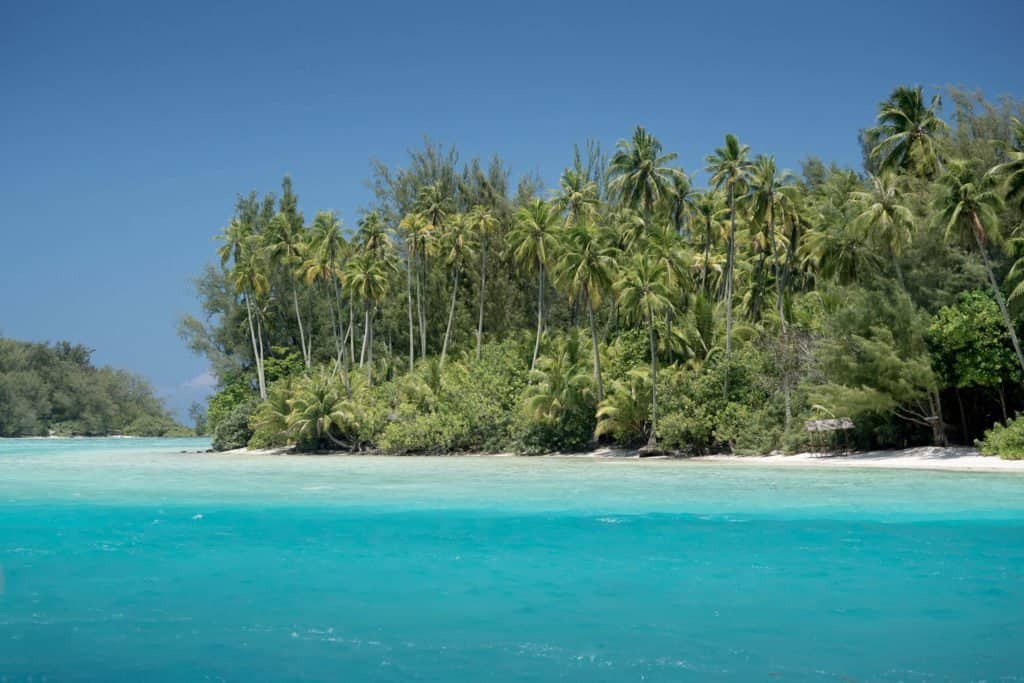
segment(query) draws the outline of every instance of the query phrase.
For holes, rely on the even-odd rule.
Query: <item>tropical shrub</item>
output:
[[[998,423],[984,433],[984,438],[975,442],[981,453],[990,456],[998,456],[1004,459],[1016,460],[1024,458],[1024,417],[1019,416],[1010,420],[1005,426]]]
[[[259,402],[254,399],[250,399],[237,405],[224,417],[218,423],[213,432],[212,446],[214,450],[221,451],[245,447],[252,436],[252,431],[249,425],[250,418],[257,408]]]

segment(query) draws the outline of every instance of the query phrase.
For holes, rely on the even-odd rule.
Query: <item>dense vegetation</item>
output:
[[[733,135],[703,160],[706,187],[700,190],[652,134],[640,126],[608,156],[593,142],[577,150],[554,189],[527,175],[513,186],[500,159],[460,164],[456,153],[428,143],[400,169],[374,164],[371,183],[376,199],[350,231],[329,211],[304,219],[291,180],[285,177],[280,195],[241,195],[220,239],[219,260],[196,280],[207,319],[184,318],[180,330],[193,349],[207,356],[221,384],[207,411],[217,447],[295,443],[304,448],[380,449],[395,453],[512,448],[526,453],[584,448],[598,441],[698,452],[729,450],[742,453],[806,448],[805,418],[850,416],[857,423],[851,441],[861,447],[973,441],[995,423],[1007,421],[1021,405],[1024,370],[1015,304],[1024,290],[1017,238],[1024,199],[1024,131],[1021,102],[988,103],[978,96],[951,90],[951,117],[943,120],[940,97],[927,98],[920,88],[898,87],[879,106],[877,120],[860,133],[865,165],[861,172],[807,158],[799,175],[778,169],[773,156],[751,150]]]
[[[91,349],[63,341],[52,345],[0,338],[0,437],[61,435],[66,436],[97,436],[118,434],[140,436],[186,436],[192,433],[175,422],[145,380],[126,371],[91,365]]]

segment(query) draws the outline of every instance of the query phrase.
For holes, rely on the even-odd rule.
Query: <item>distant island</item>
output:
[[[91,361],[92,351],[83,345],[62,341],[53,344],[26,342],[0,337],[0,437],[53,436],[192,436],[195,432],[176,422],[146,380],[129,372],[108,367],[95,367]]]
[[[753,150],[732,133],[706,156],[689,149],[683,162],[640,125],[608,155],[595,142],[576,148],[554,189],[530,173],[514,181],[500,157],[461,163],[455,150],[428,142],[401,167],[375,163],[369,183],[376,198],[349,230],[335,213],[321,210],[307,223],[289,177],[278,194],[239,194],[232,217],[221,232],[217,260],[196,281],[205,316],[183,318],[180,331],[193,350],[207,357],[220,385],[207,410],[215,448],[295,446],[300,449],[419,453],[510,451],[524,453],[583,450],[603,445],[687,454],[796,452],[842,445],[864,450],[979,442],[984,453],[1024,458],[1024,421],[1013,417],[1024,405],[1024,358],[1019,341],[1024,269],[1019,231],[1024,221],[1024,107],[1018,100],[991,101],[951,88],[946,119],[940,96],[902,85],[885,98],[860,132],[864,168],[842,168],[808,156],[798,173],[782,170],[768,151]],[[807,431],[806,421],[842,418],[852,429],[824,435]],[[701,169],[704,188],[682,168]]]

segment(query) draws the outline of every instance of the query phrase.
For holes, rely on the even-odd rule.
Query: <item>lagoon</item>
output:
[[[774,467],[658,461],[488,457],[419,458],[217,455],[191,452],[208,447],[204,440],[116,439],[0,440],[0,671],[9,680],[405,680],[481,681],[1019,680],[1024,629],[1024,476],[1017,474]]]

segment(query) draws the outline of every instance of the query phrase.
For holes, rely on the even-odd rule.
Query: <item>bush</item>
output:
[[[253,434],[249,424],[250,419],[259,404],[257,400],[251,399],[238,405],[225,417],[221,419],[214,430],[212,445],[213,449],[219,451],[241,448],[247,445]]]
[[[175,437],[193,436],[194,432],[175,422],[170,418],[147,415],[137,417],[126,429],[125,434],[136,436]]]
[[[984,433],[984,438],[975,442],[982,454],[989,456],[998,456],[1004,459],[1016,460],[1024,458],[1024,418],[1019,416],[1010,420],[1006,426],[998,423]]]
[[[236,381],[228,384],[209,399],[207,414],[206,431],[211,434],[215,434],[217,427],[239,406],[254,399],[254,392],[246,381]]]

